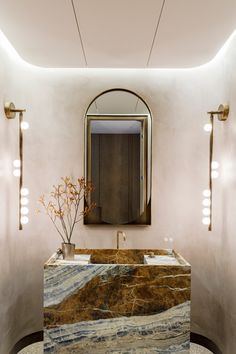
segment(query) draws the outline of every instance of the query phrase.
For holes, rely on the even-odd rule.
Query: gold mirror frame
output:
[[[85,177],[86,181],[91,181],[91,122],[98,120],[104,121],[107,120],[122,121],[129,120],[139,121],[141,124],[141,129],[142,143],[141,147],[143,158],[141,163],[142,177],[140,181],[140,194],[143,198],[141,205],[141,211],[139,219],[122,225],[151,225],[151,178],[152,166],[151,162],[152,148],[152,116],[149,108],[143,99],[138,95],[130,90],[122,89],[112,89],[103,92],[94,98],[88,107],[85,117],[85,156],[84,163]],[[135,96],[144,104],[148,114],[92,114],[88,113],[91,106],[100,97],[108,93],[115,92],[118,91],[122,91]],[[97,225],[101,224],[106,225],[119,225],[117,224],[109,224],[104,222],[94,223],[90,223],[88,218],[84,217],[84,224],[89,225],[93,224]],[[88,202],[92,202],[92,197],[91,194],[88,198]]]

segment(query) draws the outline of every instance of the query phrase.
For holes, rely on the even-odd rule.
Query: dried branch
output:
[[[61,177],[62,184],[54,185],[53,190],[50,194],[48,203],[45,199],[44,195],[39,198],[39,203],[41,203],[44,209],[64,242],[71,243],[71,240],[75,226],[83,217],[87,215],[93,210],[96,205],[95,203],[91,203],[90,205],[85,207],[84,210],[80,210],[80,203],[83,198],[87,199],[88,195],[95,189],[91,182],[86,183],[84,177],[78,179],[76,183],[72,183],[71,177]]]

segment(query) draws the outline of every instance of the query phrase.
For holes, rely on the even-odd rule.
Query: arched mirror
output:
[[[93,100],[88,108],[85,119],[85,176],[87,181],[91,181],[95,187],[95,191],[88,198],[96,203],[96,208],[84,220],[84,224],[108,224],[117,225],[130,224],[151,225],[151,219],[151,113],[144,101],[135,93],[121,89],[115,89],[104,92]]]

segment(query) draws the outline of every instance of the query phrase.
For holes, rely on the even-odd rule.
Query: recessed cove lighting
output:
[[[81,70],[86,71],[90,70],[93,71],[98,69],[91,68],[85,67],[87,68],[75,67],[74,68],[68,67],[44,67],[33,64],[26,61],[21,57],[8,39],[0,29],[0,44],[12,60],[13,60],[19,64],[25,66],[34,70],[52,71],[66,71],[68,72]],[[221,48],[212,59],[205,63],[196,66],[190,67],[183,67],[149,68],[144,67],[139,70],[157,70],[161,72],[170,71],[168,72],[179,71],[187,71],[198,70],[206,67],[207,66],[212,65],[217,61],[223,57],[228,49],[230,44],[236,33],[236,30],[234,30],[222,46]],[[118,68],[112,68],[108,70],[115,70]],[[124,70],[133,70],[128,68],[124,68]],[[99,68],[99,70],[107,70],[105,69]]]

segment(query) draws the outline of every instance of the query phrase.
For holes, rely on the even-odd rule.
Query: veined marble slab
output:
[[[154,257],[150,257],[150,255],[144,255],[144,264],[161,265],[180,265],[180,264],[177,259],[173,256],[169,255],[155,255]]]
[[[44,307],[59,304],[75,291],[76,291],[82,288],[91,280],[96,276],[106,274],[108,270],[114,267],[112,265],[105,268],[103,265],[76,265],[72,264],[66,265],[61,264],[52,267],[48,267],[44,272]]]
[[[89,255],[81,254],[77,254],[79,255],[75,255],[73,260],[66,260],[62,258],[62,255],[58,258],[55,260],[55,265],[71,265],[75,264],[86,265],[90,263],[90,260],[91,256]]]
[[[176,306],[159,314],[147,316],[122,317],[113,319],[106,319],[102,320],[81,322],[68,325],[64,325],[54,328],[45,330],[45,336],[44,349],[45,353],[79,353],[83,354],[116,353],[167,353],[171,354],[178,353],[189,353],[190,344],[189,340],[190,323],[189,319],[190,315],[190,302],[186,302]]]
[[[153,251],[156,256],[167,257],[168,253],[162,250],[125,250],[108,252],[108,250],[84,250],[85,255],[91,254],[91,261],[96,264],[79,265],[81,264],[60,265],[47,263],[45,267],[44,278],[44,353],[105,354],[146,354],[154,353],[171,354],[188,354],[190,342],[190,292],[191,270],[190,265],[178,254],[174,253],[177,264],[139,264],[145,255]],[[109,259],[114,263],[112,264],[107,263]]]

